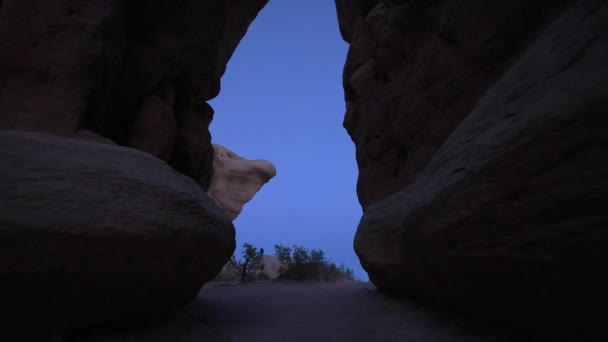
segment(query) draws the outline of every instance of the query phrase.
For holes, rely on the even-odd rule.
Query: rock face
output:
[[[3,0],[0,6],[0,106],[5,114],[0,117],[0,128],[43,132],[71,136],[79,129],[87,129],[123,145],[129,145],[151,153],[167,161],[180,172],[193,178],[206,190],[211,179],[213,154],[208,127],[214,112],[205,101],[217,96],[220,88],[220,78],[232,53],[250,24],[267,0],[182,1],[178,4],[161,0],[147,1],[145,6],[134,0],[80,0],[51,3],[41,0]]]
[[[218,94],[227,62],[250,24],[268,0],[187,0],[183,1],[79,0],[52,2],[37,0],[0,0],[0,130],[11,130],[0,137],[0,247],[3,253],[0,262],[0,330],[77,330],[105,324],[125,324],[175,311],[195,296],[202,285],[220,270],[235,249],[234,230],[229,218],[206,195],[213,173],[213,151],[209,129],[214,110],[205,102]],[[47,133],[53,136],[39,135],[30,132]]]
[[[355,238],[355,249],[374,284],[383,290],[427,297],[465,310],[478,312],[509,325],[555,340],[604,340],[608,338],[601,313],[608,304],[606,266],[608,262],[608,134],[608,4],[602,1],[554,2],[539,1],[487,3],[477,1],[453,2],[336,1],[342,36],[351,44],[344,70],[344,84],[347,107],[344,125],[356,145],[359,169],[358,196],[365,211]]]
[[[146,98],[142,103],[140,110],[133,127],[128,145],[151,154],[166,162],[170,162],[175,143],[177,131],[177,126],[173,112],[174,97],[172,87],[167,84],[167,88],[163,91],[166,95],[162,97],[156,95],[152,95]]]
[[[233,220],[237,218],[241,211],[244,204],[250,201],[263,185],[276,175],[276,169],[270,162],[263,160],[248,160],[239,156],[221,145],[217,144],[213,144],[214,152],[214,163],[213,161],[214,172],[208,194],[220,208],[222,208],[228,217]]]
[[[128,148],[42,134],[16,131],[1,131],[0,136],[0,192],[3,198],[0,213],[0,248],[2,252],[0,263],[0,318],[3,330],[66,330],[81,329],[99,325],[129,325],[135,320],[152,318],[175,311],[196,296],[202,284],[214,277],[235,249],[235,232],[231,222],[194,182],[148,154]]]

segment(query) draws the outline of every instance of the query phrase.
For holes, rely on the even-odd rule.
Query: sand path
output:
[[[123,333],[117,336],[91,337],[75,340],[90,342],[150,342],[173,341],[180,342],[223,341],[422,341],[428,342],[435,341],[449,342],[454,341],[508,341],[508,339],[496,337],[496,331],[481,333],[475,325],[449,314],[422,305],[387,297],[377,292],[371,284],[359,282],[317,283],[282,283],[265,281],[242,285],[223,283],[211,283],[206,285],[195,302],[188,306],[169,321],[159,326],[148,329]]]

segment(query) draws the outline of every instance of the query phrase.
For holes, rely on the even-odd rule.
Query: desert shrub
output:
[[[347,279],[354,280],[354,272],[352,269],[345,267],[347,266],[343,263],[342,262],[338,268],[338,273],[343,274],[346,278]]]
[[[346,279],[349,280],[354,280],[354,272],[343,264],[337,266],[332,262],[326,260],[322,250],[309,250],[303,247],[295,245],[292,248],[281,245],[275,245],[275,255],[281,264],[279,272],[279,279],[300,281],[305,280],[328,281],[334,281]]]
[[[276,245],[274,246],[275,250],[275,255],[279,261],[280,262],[280,266],[279,273],[282,274],[288,269],[292,262],[291,255],[292,252],[290,247],[288,247],[280,245]]]
[[[235,255],[233,255],[216,279],[221,280],[235,280],[237,279],[243,283],[253,280],[258,276],[263,268],[263,260],[264,248],[259,249],[248,243],[244,243],[243,246],[241,259],[237,259]],[[231,278],[237,278],[235,279],[229,279]]]

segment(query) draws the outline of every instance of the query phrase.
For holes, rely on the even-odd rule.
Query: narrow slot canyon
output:
[[[608,306],[608,147],[608,3],[600,0],[487,2],[473,1],[345,0],[298,2],[269,0],[64,0],[0,0],[0,341],[124,342],[173,341],[608,341],[604,308]]]

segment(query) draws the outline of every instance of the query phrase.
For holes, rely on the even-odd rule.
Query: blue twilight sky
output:
[[[222,89],[219,96],[210,102],[216,112],[210,128],[214,143],[222,144],[247,159],[267,159],[275,164],[278,175],[262,188],[234,222],[237,232],[237,255],[240,255],[240,246],[245,242],[264,248],[267,254],[272,254],[274,244],[278,243],[290,246],[296,244],[312,249],[322,249],[328,258],[337,263],[343,262],[354,271],[358,278],[367,280],[367,275],[361,267],[352,247],[353,237],[362,212],[356,197],[357,169],[354,146],[342,125],[345,106],[341,81],[341,75],[348,46],[340,37],[334,3],[328,0],[286,1],[282,0],[271,0],[254,21],[232,57],[222,81]]]

